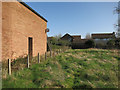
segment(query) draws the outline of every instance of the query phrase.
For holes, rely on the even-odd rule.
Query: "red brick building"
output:
[[[35,11],[27,5],[25,3],[21,2],[2,2],[2,60],[4,60],[9,59],[7,58],[14,59],[19,57],[23,57],[29,54],[33,56],[36,56],[38,53],[43,54],[46,52],[47,48],[47,37],[46,32],[47,24],[47,20],[41,16]]]

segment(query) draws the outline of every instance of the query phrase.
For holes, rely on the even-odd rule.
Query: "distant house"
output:
[[[92,38],[96,44],[96,48],[102,47],[100,48],[106,48],[106,45],[109,40],[112,39],[117,38],[115,36],[115,32],[111,33],[96,33],[92,34]]]
[[[68,34],[65,34],[62,38],[61,36],[61,40],[66,40],[72,42],[73,38],[72,36],[67,33]]]
[[[68,33],[66,34],[60,39],[65,40],[66,40],[70,41],[72,45],[72,49],[81,49],[86,48],[85,43],[85,42],[89,40],[90,39],[81,39],[81,35],[69,35]]]
[[[115,37],[115,32],[111,33],[98,33],[92,34],[92,39],[107,39],[105,40],[110,39],[116,38]]]
[[[82,49],[87,48],[87,45],[86,47],[85,42],[89,40],[93,40],[95,42],[96,46],[96,48],[106,48],[106,45],[109,40],[112,39],[117,38],[115,36],[115,32],[111,33],[94,33],[92,34],[90,39],[81,39],[81,35],[72,35],[68,34],[68,33],[64,35],[61,39],[64,40],[70,41],[72,45],[72,48],[75,49]]]
[[[89,40],[93,40],[95,42],[96,46],[96,48],[106,48],[106,45],[109,40],[115,38],[115,32],[111,33],[95,33],[91,35],[93,37],[90,39],[80,39],[79,38],[77,39],[76,37],[75,41],[73,38],[72,44],[72,48],[75,49],[82,49],[87,48],[87,45],[86,47],[85,42]]]
[[[79,41],[81,39],[81,35],[71,35],[67,33],[68,34],[65,34],[62,38],[61,36],[61,40],[66,40],[71,42],[75,41]]]

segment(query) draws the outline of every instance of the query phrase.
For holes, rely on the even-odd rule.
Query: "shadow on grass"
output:
[[[115,59],[120,60],[120,57],[118,56],[114,56],[114,58],[117,58]]]

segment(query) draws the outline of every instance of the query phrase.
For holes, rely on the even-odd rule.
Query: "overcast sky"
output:
[[[86,33],[96,33],[111,32],[115,31],[114,24],[117,24],[117,14],[113,14],[113,10],[117,7],[117,2],[25,2],[42,16],[46,19],[48,20],[48,22],[47,26],[50,30],[50,32],[48,32],[48,36],[52,36],[60,34],[65,35],[63,34],[68,33],[72,35],[81,35],[83,39],[85,37]]]

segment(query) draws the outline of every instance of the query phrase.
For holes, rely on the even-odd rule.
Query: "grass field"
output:
[[[13,72],[11,76],[7,75],[7,77],[3,77],[3,82],[2,80],[3,86],[3,88],[117,88],[118,86],[118,60],[120,60],[120,58],[117,51],[111,50],[94,49],[90,49],[74,50],[71,49],[67,51],[63,53],[62,53],[55,57],[49,58],[45,61],[43,61],[39,64],[35,64],[30,67],[29,69],[25,68],[16,72]]]

